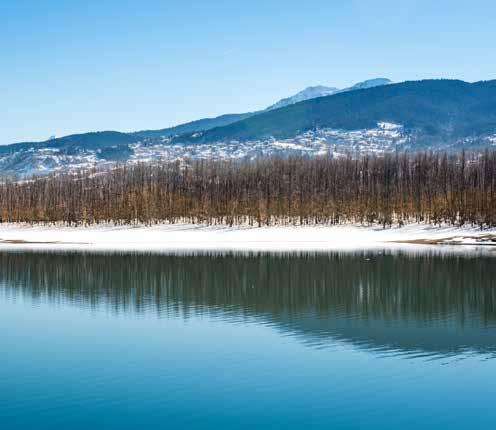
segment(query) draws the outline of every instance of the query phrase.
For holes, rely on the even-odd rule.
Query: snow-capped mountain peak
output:
[[[266,110],[271,110],[276,109],[307,100],[315,98],[320,97],[331,95],[339,91],[338,88],[322,86],[321,84],[316,86],[310,86],[299,92],[293,96],[279,100],[278,102],[268,107]]]
[[[329,87],[321,85],[313,86],[308,87],[294,95],[290,97],[282,99],[267,108],[266,111],[268,111],[280,108],[304,101],[320,97],[328,96],[339,93],[375,87],[377,86],[388,85],[392,83],[392,81],[386,78],[373,78],[353,85],[353,86],[341,89],[334,87]]]
[[[340,92],[351,91],[370,88],[379,86],[388,85],[393,83],[392,81],[386,78],[373,78],[375,79],[371,79],[360,82],[350,87],[337,91]]]

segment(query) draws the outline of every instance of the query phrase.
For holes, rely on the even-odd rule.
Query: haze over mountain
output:
[[[333,152],[342,153],[351,151],[372,152],[398,151],[430,148],[434,150],[487,147],[496,145],[496,80],[471,83],[455,80],[435,80],[413,81],[396,84],[381,78],[360,83],[352,87],[338,90],[327,87],[312,87],[277,103],[262,111],[240,114],[225,115],[210,119],[204,119],[162,130],[122,133],[109,131],[68,136],[43,142],[0,146],[0,173],[21,175],[90,167],[121,162],[152,162],[162,159],[229,158],[254,157],[262,155],[295,153],[312,155]]]

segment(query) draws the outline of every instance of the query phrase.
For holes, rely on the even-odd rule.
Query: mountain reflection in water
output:
[[[319,254],[311,253],[279,255],[261,254],[160,255],[145,254],[0,253],[0,289],[7,298],[22,298],[40,302],[72,304],[78,307],[128,314],[149,315],[161,318],[187,318],[204,314],[230,322],[249,322],[273,325],[284,334],[297,337],[311,346],[325,347],[336,342],[345,342],[371,351],[409,356],[423,355],[444,356],[465,353],[496,355],[496,260],[491,255],[457,255],[425,253],[415,254],[362,252]]]

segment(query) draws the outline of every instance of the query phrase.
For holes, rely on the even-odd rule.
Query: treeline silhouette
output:
[[[395,154],[336,157],[329,155],[318,157],[270,157],[253,160],[200,160],[187,163],[169,162],[120,166],[108,171],[93,170],[39,177],[24,181],[6,180],[0,184],[0,221],[39,223],[62,222],[72,225],[112,222],[120,224],[178,222],[236,225],[313,224],[337,224],[347,222],[388,225],[395,223],[419,222],[461,224],[468,223],[482,227],[496,225],[496,151],[482,153],[461,153],[453,155],[436,153]]]

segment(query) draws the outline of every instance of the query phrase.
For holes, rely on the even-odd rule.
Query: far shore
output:
[[[380,226],[365,226],[348,224],[333,226],[273,226],[265,227],[235,226],[211,226],[180,223],[178,224],[161,224],[153,226],[131,225],[127,226],[107,225],[96,225],[76,227],[51,225],[0,224],[0,250],[17,249],[110,251],[152,251],[163,252],[186,251],[317,251],[378,249],[389,248],[393,249],[432,246],[455,246],[496,248],[496,228],[482,230],[476,227],[467,226],[459,227],[447,225],[437,226],[426,224],[409,224],[401,227],[395,226],[385,229]]]

